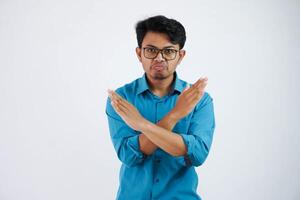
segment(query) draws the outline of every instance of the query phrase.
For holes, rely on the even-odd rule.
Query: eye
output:
[[[153,48],[146,48],[146,51],[150,53],[156,53],[157,51],[157,49]]]
[[[164,49],[164,54],[173,54],[177,51],[176,50],[172,49]]]

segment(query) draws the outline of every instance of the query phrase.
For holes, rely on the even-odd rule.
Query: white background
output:
[[[46,1],[22,0],[0,0],[0,200],[7,200],[100,200],[114,199],[118,185],[118,174],[120,163],[115,153],[110,139],[105,112],[105,106],[108,88],[115,89],[143,75],[142,65],[137,60],[134,50],[137,45],[134,27],[137,21],[156,14],[162,14],[178,20],[186,27],[187,39],[185,48],[187,55],[177,70],[180,78],[192,83],[205,74],[209,79],[207,90],[214,99],[216,120],[216,127],[213,144],[208,159],[197,171],[199,175],[199,184],[198,191],[204,200],[266,200],[300,200],[299,186],[300,182],[299,90],[300,44],[300,4],[299,0],[197,1],[143,1],[57,0]]]

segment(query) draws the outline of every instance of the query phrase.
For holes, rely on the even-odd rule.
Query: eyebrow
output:
[[[161,49],[163,49],[172,48],[177,49],[173,46],[166,46]],[[155,48],[159,49],[159,48],[153,45],[146,45],[146,46]]]

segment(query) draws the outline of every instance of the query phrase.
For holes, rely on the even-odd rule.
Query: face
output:
[[[163,33],[147,32],[143,40],[141,49],[137,46],[136,51],[139,61],[143,64],[143,68],[149,79],[154,80],[163,80],[172,77],[175,71],[177,66],[183,58],[185,54],[185,50],[179,50],[179,44],[174,45],[170,41],[167,35]],[[152,48],[161,49],[168,49],[164,51],[165,55],[171,50],[167,50],[170,49],[177,50],[175,59],[169,60],[163,57],[161,52],[154,58],[149,58],[148,54],[151,53]],[[148,47],[151,49],[143,49]],[[147,57],[145,57],[145,52],[146,54]]]

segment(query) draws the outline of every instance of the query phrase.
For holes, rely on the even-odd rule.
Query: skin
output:
[[[170,88],[171,84],[173,80],[173,75],[177,67],[180,63],[185,55],[185,51],[180,49],[180,51],[174,60],[166,61],[160,53],[156,58],[152,59],[145,58],[142,51],[144,47],[155,47],[161,49],[168,47],[173,48],[179,51],[179,44],[173,45],[169,40],[168,36],[162,33],[148,32],[145,36],[143,40],[141,48],[137,47],[136,50],[136,54],[139,60],[142,64],[144,70],[147,76],[149,86],[153,93],[159,96],[163,96],[167,94]],[[160,65],[164,67],[163,70],[156,70],[154,65]]]
[[[128,126],[137,131],[142,132],[139,136],[140,149],[145,154],[150,155],[159,147],[173,156],[181,156],[186,154],[187,150],[182,137],[178,134],[171,131],[177,122],[191,112],[202,97],[207,83],[207,77],[198,79],[191,87],[185,88],[183,92],[179,95],[175,106],[162,120],[155,124],[142,117],[138,110],[131,104],[115,92],[111,90],[108,91],[112,106]],[[161,49],[168,47],[169,48],[179,49],[179,44],[174,45],[170,42],[168,36],[162,33],[148,32],[145,36],[142,44],[142,48],[136,48],[136,53],[138,58],[141,63],[146,74],[149,86],[153,93],[161,97],[167,94],[171,87],[177,65],[179,64],[185,55],[185,51],[181,50],[176,54],[178,54],[174,60],[167,61],[159,53],[156,58],[152,59],[145,58],[142,52],[143,47],[151,46]],[[161,66],[158,68],[154,66]]]

